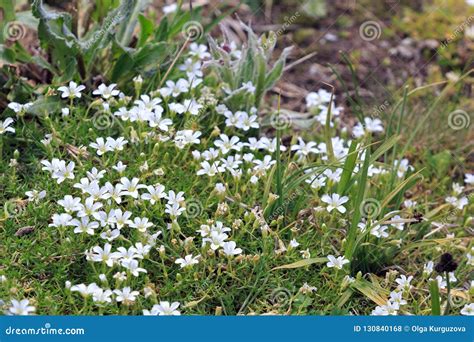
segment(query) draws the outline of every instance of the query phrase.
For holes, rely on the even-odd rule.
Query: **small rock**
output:
[[[15,236],[20,237],[31,234],[34,230],[35,229],[34,226],[26,226],[21,228],[16,231]]]

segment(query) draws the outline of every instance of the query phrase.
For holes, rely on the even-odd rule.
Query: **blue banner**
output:
[[[194,316],[167,317],[107,316],[27,316],[23,317],[3,316],[0,320],[0,342],[19,341],[42,341],[133,342],[137,341],[210,342],[216,341],[231,342],[262,342],[269,341],[273,342],[326,341],[361,341],[368,342],[392,341],[401,342],[413,341],[420,342],[425,341],[434,342],[439,341],[474,342],[474,319],[470,317],[431,317],[409,316],[378,317],[346,316],[305,316],[301,317],[291,316],[218,317]]]

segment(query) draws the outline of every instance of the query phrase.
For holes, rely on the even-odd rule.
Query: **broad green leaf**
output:
[[[137,45],[138,47],[142,47],[147,40],[151,35],[153,32],[153,22],[141,14],[138,16],[138,20],[140,24],[140,33],[139,40]]]
[[[28,113],[39,116],[47,114],[51,115],[52,114],[61,112],[61,108],[63,108],[64,104],[58,97],[54,97],[50,96],[51,97],[44,97],[40,98],[33,102],[32,106],[27,110]]]
[[[4,63],[11,64],[15,63],[16,61],[16,54],[14,50],[5,46],[6,45],[0,44],[0,61]]]

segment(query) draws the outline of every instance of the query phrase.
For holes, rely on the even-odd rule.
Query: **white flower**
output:
[[[394,302],[388,301],[386,305],[378,306],[372,311],[371,315],[378,316],[397,315],[399,308],[399,304]]]
[[[138,178],[134,178],[131,180],[125,177],[121,177],[121,183],[123,186],[124,191],[123,189],[122,195],[127,195],[132,197],[136,199],[139,197],[138,189],[146,188],[146,186],[141,184],[139,184],[139,180]]]
[[[146,188],[148,192],[141,195],[141,198],[145,200],[149,200],[152,205],[153,205],[161,199],[166,197],[165,188],[166,187],[160,184],[155,185],[157,186],[147,186]]]
[[[433,271],[434,267],[434,263],[433,261],[429,261],[425,264],[424,265],[423,274],[427,276],[431,274]]]
[[[406,208],[414,208],[417,204],[417,202],[409,199],[408,199],[404,201],[403,204],[405,207]]]
[[[28,299],[24,299],[20,301],[14,299],[12,300],[11,301],[11,305],[9,309],[8,310],[8,314],[13,315],[28,315],[32,313],[36,310],[34,306],[29,305],[29,301]]]
[[[177,204],[179,205],[185,201],[184,194],[184,192],[180,192],[176,193],[174,192],[176,191],[170,190],[166,196],[166,200],[167,199],[169,204]]]
[[[461,309],[460,313],[461,315],[474,316],[474,303],[469,303],[471,304],[467,304]]]
[[[208,161],[204,161],[200,163],[201,165],[201,169],[197,171],[197,175],[207,175],[211,177],[216,175],[221,172],[225,171],[224,167],[220,166],[218,161],[212,163],[212,165],[207,162]]]
[[[93,301],[100,304],[105,303],[111,303],[112,301],[111,296],[113,293],[110,289],[104,290],[101,288],[99,287],[98,286],[92,294]]]
[[[309,249],[305,249],[307,250],[300,251],[300,253],[303,259],[309,259],[311,256]]]
[[[297,241],[296,239],[292,239],[289,244],[290,247],[295,248],[299,246],[300,245]]]
[[[210,53],[206,51],[208,50],[207,46],[202,44],[199,44],[192,42],[189,47],[190,50],[189,55],[194,56],[201,60],[207,58],[211,57]]]
[[[120,173],[123,173],[125,170],[127,166],[121,161],[120,160],[117,164],[112,167],[115,170]]]
[[[321,199],[324,203],[328,204],[327,209],[328,212],[330,212],[334,209],[338,210],[341,213],[346,213],[346,208],[342,205],[345,203],[350,199],[346,196],[342,196],[342,198],[339,194],[335,193],[334,192],[331,196],[327,195],[323,195]]]
[[[219,194],[224,194],[226,190],[226,186],[224,184],[220,183],[216,183],[215,187],[215,191]]]
[[[469,266],[474,266],[474,256],[472,255],[470,254],[472,253],[467,253],[466,257],[467,257],[468,260],[467,263]]]
[[[328,255],[327,257],[329,261],[327,262],[327,266],[331,268],[334,267],[338,269],[342,269],[344,265],[350,262],[350,261],[343,256],[336,257],[332,255]]]
[[[320,152],[319,151],[317,147],[317,143],[311,141],[307,143],[305,143],[303,139],[300,137],[298,137],[298,144],[294,145],[291,146],[291,151],[297,151],[294,153],[298,156],[300,161],[307,157],[310,153],[316,154]]]
[[[112,151],[112,149],[110,145],[101,137],[100,137],[96,139],[96,142],[90,143],[89,146],[97,150],[96,154],[100,156],[102,155],[109,151]]]
[[[401,178],[404,176],[407,171],[412,170],[413,170],[413,168],[409,163],[408,159],[403,159],[399,161],[395,161],[395,165],[398,165],[397,174],[398,177]]]
[[[108,86],[103,83],[99,85],[98,89],[97,89],[93,91],[93,95],[98,95],[102,96],[103,99],[107,100],[112,97],[119,95],[120,91],[115,89],[113,89],[117,86],[115,83]]]
[[[108,243],[106,243],[103,248],[99,246],[96,246],[92,248],[92,252],[90,253],[86,253],[88,260],[90,260],[96,262],[104,262],[107,266],[112,267],[114,264],[115,260],[113,256],[112,257],[111,248],[112,246]]]
[[[70,225],[76,227],[74,230],[74,233],[86,233],[90,235],[94,235],[94,229],[100,228],[99,227],[99,223],[94,221],[90,221],[89,217],[88,216],[84,216],[83,218],[82,216],[80,221],[77,219],[73,219],[70,223]]]
[[[71,161],[66,165],[64,161],[61,161],[57,169],[53,174],[52,177],[56,179],[58,184],[62,183],[65,179],[74,179],[74,175],[73,170],[74,172],[75,163]]]
[[[220,149],[223,154],[226,154],[232,150],[240,151],[241,147],[239,143],[240,138],[236,136],[232,136],[230,139],[226,134],[220,134],[220,140],[215,140],[214,143],[215,146]]]
[[[78,292],[84,297],[91,295],[99,288],[96,283],[92,283],[87,286],[84,284],[80,284],[71,286],[70,289],[71,292]]]
[[[474,183],[474,174],[465,174],[465,183],[471,185],[473,185]]]
[[[18,116],[20,116],[26,112],[33,104],[32,103],[28,103],[22,104],[14,102],[12,102],[8,104],[8,108],[12,109]]]
[[[403,299],[403,292],[399,292],[393,291],[390,294],[390,300],[391,302],[399,304],[400,306],[408,304],[407,303],[407,301]]]
[[[398,285],[398,289],[404,290],[408,290],[412,288],[411,284],[410,284],[413,279],[413,276],[406,277],[406,275],[401,275],[399,278],[395,279],[395,281]]]
[[[193,130],[183,130],[176,132],[176,134],[174,140],[177,147],[181,149],[185,146],[189,144],[199,144],[200,142],[199,136],[200,137],[202,133],[198,131],[194,132]]]
[[[180,78],[176,83],[174,81],[170,80],[166,81],[166,87],[164,87],[160,89],[160,93],[163,97],[167,97],[171,95],[172,97],[176,97],[180,95],[182,93],[187,93],[189,90],[190,85],[188,81],[184,79]]]
[[[69,99],[80,98],[82,97],[81,91],[85,89],[85,85],[78,85],[73,81],[71,81],[68,86],[62,86],[58,88],[58,91],[62,92],[61,98],[66,98],[71,98]]]
[[[338,183],[339,182],[342,175],[343,170],[340,168],[339,168],[334,171],[330,169],[326,169],[323,173],[327,178],[328,179],[334,183]]]
[[[360,122],[354,127],[353,131],[354,137],[359,138],[365,134],[365,132],[373,133],[382,132],[384,131],[383,125],[381,120],[377,118],[373,119],[369,117],[365,117],[364,120],[364,124],[363,126]]]
[[[60,214],[55,214],[52,216],[52,220],[53,222],[48,226],[53,227],[60,228],[64,227],[69,226],[72,219],[72,216],[68,214],[64,213]]]
[[[237,255],[242,253],[242,249],[240,248],[236,248],[236,244],[234,241],[230,241],[228,242],[224,242],[223,247],[224,254],[228,256],[232,256]]]
[[[122,260],[122,266],[128,269],[133,276],[138,277],[139,275],[139,273],[147,273],[147,270],[144,269],[139,267],[138,261],[134,259],[131,259],[127,260]]]
[[[389,236],[389,234],[387,231],[388,227],[384,225],[376,225],[372,227],[370,231],[370,234],[378,238],[385,238]]]
[[[404,223],[402,222],[398,222],[396,223],[391,223],[391,226],[395,227],[398,230],[403,231],[404,227]],[[395,215],[391,220],[395,222],[398,221],[402,219],[399,215]]]
[[[191,58],[187,58],[184,63],[184,64],[179,66],[179,69],[186,72],[188,78],[191,79],[201,77],[203,76],[203,73],[201,69],[201,62],[199,61],[195,61]]]
[[[237,111],[233,117],[230,117],[225,121],[229,120],[238,128],[247,131],[251,128],[259,128],[259,124],[257,120],[257,116],[255,115],[250,115],[246,112],[241,111]]]
[[[28,191],[25,193],[28,197],[28,201],[37,203],[42,199],[46,197],[46,191],[44,190],[39,192],[36,190],[31,190],[33,191]]]
[[[460,210],[462,210],[468,203],[468,198],[466,197],[459,198],[459,199],[453,196],[450,196],[445,199],[447,203],[449,203],[456,208]]]
[[[195,116],[199,114],[201,109],[204,107],[193,99],[185,99],[183,103],[184,111],[186,113],[190,113],[190,114]]]
[[[179,316],[180,312],[177,310],[181,303],[177,302],[173,302],[171,305],[168,301],[162,301],[158,304],[155,304],[150,311],[148,310],[143,310],[143,314],[146,315],[151,315],[155,316],[157,315],[161,316],[168,315]]]
[[[309,108],[319,108],[324,105],[328,104],[331,100],[331,93],[327,92],[325,89],[321,89],[317,91],[319,92],[310,92],[306,97],[306,106]]]
[[[9,126],[15,121],[11,118],[6,118],[5,121],[1,121],[0,119],[0,134],[4,134],[7,132],[15,133],[15,129],[12,127]]]
[[[210,246],[212,250],[216,250],[224,245],[224,241],[228,238],[228,235],[224,233],[220,233],[216,231],[211,231],[210,235],[208,238],[204,238],[203,240],[203,244],[206,244],[208,241],[210,244]]]
[[[317,288],[313,286],[311,286],[307,283],[305,282],[298,291],[304,294],[309,294],[313,293],[317,291]]]
[[[200,254],[194,257],[193,257],[191,253],[190,255],[187,255],[183,258],[179,258],[174,262],[177,264],[182,268],[188,267],[199,263]]]
[[[241,88],[246,90],[249,93],[254,93],[256,89],[256,88],[251,81],[247,81],[249,82],[243,82]]]
[[[146,231],[148,228],[153,226],[153,223],[149,222],[148,218],[145,217],[143,218],[136,217],[133,222],[129,222],[129,226],[132,228],[136,228],[139,231],[143,233],[146,232]]]
[[[132,291],[130,287],[125,287],[121,290],[117,289],[113,291],[116,295],[115,301],[119,302],[134,302],[139,294],[139,292],[137,291]]]

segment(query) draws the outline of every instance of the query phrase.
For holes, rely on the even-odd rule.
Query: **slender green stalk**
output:
[[[438,284],[436,280],[431,280],[430,285],[431,306],[431,314],[437,316],[441,315],[440,301]]]
[[[281,151],[281,129],[277,127],[276,134],[276,140],[277,138],[276,147],[276,163],[277,167],[276,172],[276,185],[278,198],[277,203],[277,207],[280,208],[283,204],[283,197],[282,174]],[[277,120],[279,119],[280,111],[280,101],[281,97],[280,95],[278,99],[277,116],[278,116]]]
[[[444,315],[449,315],[451,299],[451,287],[449,273],[447,272],[445,272],[447,287],[447,301],[445,310]]]

